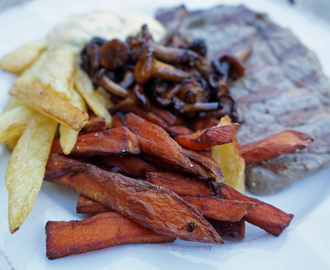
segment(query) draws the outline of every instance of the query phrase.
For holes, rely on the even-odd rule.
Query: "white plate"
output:
[[[32,211],[20,230],[13,235],[9,233],[7,221],[7,192],[3,180],[10,154],[4,147],[0,147],[0,214],[0,270],[14,269],[18,270],[27,269],[81,269],[191,269],[252,269],[330,269],[329,245],[330,241],[329,227],[330,217],[330,168],[316,175],[303,180],[284,191],[274,195],[259,198],[295,215],[291,224],[280,237],[271,236],[258,228],[248,225],[245,241],[227,241],[221,246],[180,241],[169,244],[148,244],[120,246],[85,254],[68,257],[52,261],[48,260],[45,255],[45,225],[48,220],[69,220],[82,218],[75,211],[77,195],[69,190],[48,183],[44,183]],[[170,6],[180,3],[174,0],[160,1],[153,4],[148,0],[138,2],[121,0],[116,4],[105,1],[64,1],[34,1],[0,12],[0,57],[15,48],[29,41],[45,37],[54,24],[72,14],[84,13],[96,9],[111,9],[128,8],[152,15],[157,6]],[[188,8],[208,7],[221,2],[228,4],[244,3],[256,10],[269,13],[275,21],[292,29],[306,45],[317,53],[326,73],[330,74],[330,55],[328,48],[330,41],[330,27],[326,23],[283,4],[269,1],[189,1]],[[0,109],[2,110],[8,97],[8,91],[15,77],[0,70]]]

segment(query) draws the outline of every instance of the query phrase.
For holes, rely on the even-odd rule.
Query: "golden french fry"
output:
[[[19,139],[19,137],[15,138],[12,138],[14,139],[8,140],[6,141],[6,145],[9,151],[13,151]]]
[[[27,217],[31,210],[42,183],[49,154],[58,123],[47,117],[41,114],[36,113],[28,124],[18,142],[10,158],[5,177],[5,181],[8,192],[8,212],[9,228],[12,234],[18,229]]]
[[[97,116],[104,118],[108,126],[109,127],[110,127],[112,122],[112,118],[110,114],[107,109],[107,104],[105,104],[100,95],[95,92],[92,83],[87,74],[86,74],[78,67],[76,67],[73,78],[74,78],[74,83],[75,87],[82,97],[83,97],[90,108],[94,113]]]
[[[70,80],[72,76],[74,68],[75,58],[76,53],[69,49],[60,49],[62,50],[50,51],[44,51],[32,66],[25,71],[18,79],[19,80],[22,78],[31,80],[41,84],[48,91],[61,98],[66,100],[70,100],[71,96],[70,88]]]
[[[60,134],[60,144],[64,154],[69,155],[76,143],[79,132],[74,130],[66,125],[60,124],[59,132]],[[72,92],[72,97],[70,101],[70,104],[79,108],[84,111],[86,111],[87,110],[86,105],[82,97],[74,90]]]
[[[18,48],[12,52],[4,56],[0,62],[0,67],[4,70],[14,73],[20,73],[23,71],[33,63],[38,57],[42,51],[46,49],[48,42],[46,39],[42,39],[44,40],[40,40],[28,43]]]
[[[1,114],[0,115],[0,145],[8,143],[8,142],[13,140],[19,138],[30,119],[34,113],[35,112],[31,109],[23,105],[24,106],[19,106],[12,109],[8,110]]]
[[[225,144],[223,145],[219,145],[211,147],[211,153],[212,157],[220,166],[222,170],[224,178],[227,184],[238,191],[244,194],[245,190],[245,160],[241,157],[238,143],[236,138],[232,143]],[[226,116],[220,119],[220,125],[226,125],[231,123],[230,118]]]
[[[10,91],[10,94],[23,102],[28,106],[44,114],[61,123],[65,124],[73,129],[77,131],[81,129],[88,121],[88,114],[80,109],[74,106],[51,93],[46,90],[37,83],[27,79],[21,79],[20,81],[15,83],[15,84]]]
[[[97,95],[99,100],[101,100],[103,103],[105,108],[108,109],[112,108],[114,105],[110,97],[109,98],[109,93],[101,87],[99,87],[94,90],[94,95]]]
[[[17,99],[11,96],[10,96],[6,104],[3,112],[5,112],[19,106],[25,106],[24,103]]]

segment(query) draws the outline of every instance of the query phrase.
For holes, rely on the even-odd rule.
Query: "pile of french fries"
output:
[[[260,227],[274,235],[279,235],[289,224],[293,216],[268,204],[244,195],[244,171],[246,162],[256,162],[308,146],[312,137],[293,131],[287,131],[255,144],[240,146],[237,141],[236,134],[239,125],[231,122],[228,117],[223,117],[218,125],[194,133],[172,137],[161,127],[149,120],[150,113],[162,118],[161,109],[145,113],[146,117],[130,112],[120,119],[111,116],[109,110],[113,105],[111,98],[101,86],[95,89],[90,78],[76,63],[77,54],[69,48],[52,51],[47,48],[47,40],[40,40],[23,46],[4,57],[0,63],[1,69],[19,75],[10,91],[10,98],[4,111],[0,116],[0,142],[7,145],[12,151],[5,178],[9,201],[8,206],[9,230],[13,233],[18,230],[31,211],[34,202],[44,180],[65,186],[76,191],[81,195],[77,204],[77,213],[92,214],[90,218],[79,221],[49,221],[46,226],[47,240],[47,258],[53,259],[117,245],[131,243],[171,242],[178,238],[183,240],[219,244],[223,243],[222,238],[244,239],[246,221]],[[198,151],[202,144],[202,149],[208,149],[209,154]]]

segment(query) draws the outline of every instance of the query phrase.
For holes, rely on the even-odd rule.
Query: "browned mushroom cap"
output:
[[[106,90],[110,93],[114,95],[122,98],[126,98],[130,93],[130,91],[124,88],[118,84],[112,81],[106,74],[106,70],[103,68],[96,73],[92,80],[94,84],[95,85],[103,87]]]
[[[168,47],[153,43],[150,44],[150,45],[154,52],[154,57],[157,59],[166,63],[175,64],[179,64],[197,61],[200,57],[199,55],[191,50],[183,48],[174,48]]]
[[[202,87],[201,84],[196,81],[192,79],[187,79],[183,81],[180,83],[181,88],[177,96],[183,101],[190,104],[198,102],[204,102],[205,100],[205,91]]]
[[[229,63],[229,66],[228,77],[234,80],[243,76],[244,76],[245,70],[245,69],[241,60],[234,56],[225,55],[220,58],[220,63],[225,63],[225,62]]]
[[[100,49],[100,62],[101,66],[108,68],[110,70],[116,70],[116,69],[125,65],[129,59],[130,55],[130,50],[127,44],[117,39],[112,39],[114,40],[109,41],[102,45]]]
[[[134,75],[135,79],[138,83],[143,84],[147,82],[151,76],[153,66],[153,62],[152,51],[147,46],[140,55],[138,60],[134,68]]]
[[[140,84],[136,84],[133,89],[133,92],[140,103],[145,110],[150,111],[151,107],[151,105],[148,98],[146,96],[144,92],[144,89],[142,85]]]
[[[154,58],[152,49],[148,46],[146,46],[140,56],[135,66],[134,70],[134,74],[135,78],[138,83],[143,84],[147,82],[151,77],[164,79],[170,81],[179,82],[188,77],[189,75],[188,73],[172,66],[159,61]]]

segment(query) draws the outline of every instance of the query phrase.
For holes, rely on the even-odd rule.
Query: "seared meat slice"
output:
[[[252,193],[259,194],[274,193],[287,187],[298,180],[314,174],[330,164],[330,86],[327,78],[324,74],[316,56],[298,40],[292,32],[277,25],[266,15],[254,12],[243,6],[219,6],[206,10],[189,12],[182,6],[177,8],[159,10],[156,17],[170,30],[175,29],[185,36],[204,38],[208,48],[207,57],[212,60],[226,54],[233,54],[246,47],[252,48],[252,53],[245,62],[246,72],[244,77],[231,83],[230,88],[231,95],[238,103],[238,110],[244,115],[244,122],[241,126],[238,133],[238,140],[241,145],[262,139],[268,136],[286,129],[294,129],[314,136],[315,140],[309,147],[301,151],[284,155],[267,161],[247,165],[246,172],[247,185]]]

